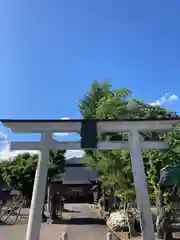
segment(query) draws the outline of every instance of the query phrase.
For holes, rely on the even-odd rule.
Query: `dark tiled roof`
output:
[[[56,181],[60,181],[62,180],[64,184],[88,184],[92,182],[90,181],[97,181],[98,179],[98,175],[96,170],[86,166],[87,165],[82,164],[81,159],[82,158],[72,158],[66,160],[65,171],[65,172],[63,175],[56,178]]]

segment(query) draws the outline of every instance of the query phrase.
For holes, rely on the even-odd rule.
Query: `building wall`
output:
[[[93,196],[93,191],[92,193],[91,189],[93,185],[91,184],[64,184],[56,182],[51,185],[51,194],[53,194],[53,193],[58,195],[60,199],[63,199],[70,202],[83,202],[83,201],[87,202],[89,200],[87,199],[92,200]]]
[[[59,192],[59,195],[63,197],[72,201],[78,201],[78,199],[81,201],[87,201],[93,199],[93,191],[91,190],[93,186],[98,180],[99,179],[96,170],[93,169],[88,167],[81,162],[81,158],[71,158],[66,161],[65,168],[65,173],[59,176],[52,185],[52,190],[55,194],[55,192]]]

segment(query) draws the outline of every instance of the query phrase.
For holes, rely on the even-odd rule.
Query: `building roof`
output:
[[[58,181],[63,181],[63,184],[88,184],[92,182],[90,181],[98,181],[99,178],[96,170],[89,167],[85,165],[81,162],[81,158],[71,158],[66,160],[65,171],[65,173],[60,176],[55,180]]]

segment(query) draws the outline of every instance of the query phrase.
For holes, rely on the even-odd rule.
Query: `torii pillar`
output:
[[[40,234],[42,208],[43,208],[47,174],[49,158],[49,149],[56,149],[71,150],[88,149],[111,150],[116,150],[129,149],[131,156],[132,169],[137,200],[140,215],[142,234],[143,240],[155,240],[152,216],[149,199],[143,160],[141,154],[141,149],[146,149],[150,148],[157,149],[163,149],[168,147],[167,142],[157,141],[140,141],[139,132],[163,131],[172,129],[174,125],[180,124],[180,118],[173,119],[135,120],[108,120],[110,121],[104,120],[47,120],[1,120],[4,125],[16,133],[41,133],[41,142],[12,142],[10,146],[11,150],[40,150],[39,159],[35,177],[32,199],[26,236],[26,240],[39,240]],[[128,142],[115,142],[105,141],[97,142],[97,135],[108,132],[128,132]],[[66,132],[73,133],[71,132],[81,133],[81,142],[59,142],[52,139],[52,134],[56,132]]]

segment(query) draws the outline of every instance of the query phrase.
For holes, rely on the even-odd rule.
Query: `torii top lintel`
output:
[[[98,133],[105,132],[125,132],[129,131],[134,128],[140,131],[144,131],[165,130],[172,129],[173,126],[180,124],[180,117],[175,117],[173,118],[160,118],[138,119],[121,119],[113,120],[91,119],[86,120],[78,119],[71,119],[49,120],[42,120],[38,119],[34,120],[12,119],[8,119],[0,120],[6,128],[10,128],[12,132],[17,133],[26,133],[30,132],[35,133],[47,131],[52,132],[80,133],[81,129],[82,123],[87,122],[97,122],[97,129]]]

